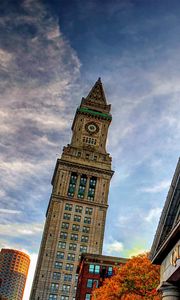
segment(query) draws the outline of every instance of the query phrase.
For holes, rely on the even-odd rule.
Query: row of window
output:
[[[74,215],[74,219],[73,217],[74,222],[81,222],[81,216],[79,215]],[[65,220],[70,220],[71,218],[71,214],[67,213],[64,213],[63,218]],[[84,223],[87,224],[91,224],[91,217],[84,217]],[[67,225],[64,225],[64,228],[69,229],[68,228],[70,227]],[[65,227],[67,226],[67,228]]]
[[[58,300],[58,298],[56,294],[50,294],[48,300]],[[63,295],[61,295],[60,298],[60,300],[69,300],[69,296]],[[75,300],[75,297],[72,299]]]
[[[83,199],[85,195],[86,186],[87,182],[87,176],[85,175],[81,175],[78,189],[78,193],[77,197],[81,199]],[[73,197],[74,197],[78,175],[76,173],[72,172],[71,175],[68,190],[68,196]],[[94,200],[95,188],[97,180],[97,178],[95,177],[91,177],[89,181],[88,193],[87,198],[92,201]]]
[[[67,232],[66,232],[61,232],[60,234],[60,238],[65,240],[66,238],[67,240],[68,234]],[[78,241],[78,234],[76,234],[72,233],[70,237],[70,239],[74,241]],[[81,238],[81,242],[88,242],[89,237],[87,236],[82,235]]]
[[[108,278],[108,276],[112,276],[113,274],[113,267],[111,266],[105,267],[107,266],[102,266],[102,268],[101,273],[107,276]],[[100,265],[90,264],[89,267],[89,273],[98,274],[100,273]]]
[[[56,255],[56,259],[64,259],[65,257],[65,253],[63,252],[58,251]],[[73,253],[68,253],[67,256],[67,260],[74,261],[75,261],[75,254]],[[80,253],[86,253],[87,251],[87,246],[85,246],[81,245],[80,248]],[[75,251],[77,247],[77,245],[72,245],[75,247],[70,250],[74,250]]]
[[[72,230],[75,231],[80,231],[80,225],[76,224],[72,224]],[[62,229],[69,229],[69,223],[65,222],[63,222],[61,226]],[[83,232],[89,232],[90,228],[90,227],[83,226],[82,231]]]
[[[58,298],[57,299],[57,295],[54,294],[50,294],[48,300],[57,300]],[[60,300],[69,300],[69,296],[61,295]],[[75,297],[72,299],[75,300]]]
[[[83,142],[88,144],[95,145],[96,145],[97,140],[95,138],[87,137],[84,136],[83,138]]]
[[[76,251],[77,247],[77,244],[70,243],[69,246],[69,250],[74,251]],[[65,249],[66,249],[66,242],[61,242],[61,240],[58,244],[58,248]],[[80,248],[80,252],[86,252],[87,248],[87,246],[82,246],[81,244]]]
[[[64,276],[63,280],[66,281],[71,282],[72,280],[72,274],[64,274]],[[51,286],[51,291],[57,291],[59,287],[60,286],[56,283],[52,283]],[[53,279],[58,280],[61,278],[61,273],[55,272],[53,274]]]
[[[97,154],[96,156],[93,152],[93,156],[92,154],[91,157],[89,153],[86,153],[85,158],[87,159],[91,158],[93,160],[97,160]],[[75,154],[79,157],[81,157],[81,154],[83,154],[79,151]],[[83,155],[84,157],[84,152]]]
[[[55,261],[54,266],[55,269],[60,270],[64,269],[63,266],[63,262],[59,261]],[[70,263],[67,263],[65,267],[65,270],[70,271],[72,271],[74,269],[74,265]],[[81,256],[81,255],[79,255],[78,257],[80,260]],[[58,271],[54,272],[57,273],[57,272]]]
[[[75,205],[75,212],[82,213],[83,209],[83,206],[79,205]],[[72,211],[73,207],[73,205],[69,203],[66,203],[65,206],[65,210]],[[86,207],[85,210],[85,214],[87,214],[92,215],[93,209],[89,207]]]
[[[55,280],[60,280],[61,276],[61,273],[59,272],[53,272],[53,277],[51,277]],[[64,274],[64,281],[71,281],[72,279],[72,274]],[[74,267],[74,265],[72,264],[67,263],[66,266],[65,270],[70,271],[68,270],[72,271]],[[78,275],[76,273],[75,277],[75,281],[76,283],[78,279]]]

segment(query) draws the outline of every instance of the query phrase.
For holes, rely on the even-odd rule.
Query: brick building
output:
[[[23,297],[24,290],[27,276],[30,262],[30,259],[28,255],[20,251],[12,249],[2,249],[0,253],[0,299],[13,300],[21,300]]]
[[[112,276],[114,273],[114,267],[119,266],[120,266],[126,263],[127,259],[123,258],[116,257],[110,256],[83,253],[77,269],[78,279],[77,289],[76,300],[89,300],[91,299],[91,295],[93,288],[98,287],[100,287],[105,279]]]

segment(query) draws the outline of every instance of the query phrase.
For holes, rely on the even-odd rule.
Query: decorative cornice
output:
[[[79,113],[91,115],[99,118],[102,119],[112,120],[112,118],[111,114],[104,113],[97,111],[84,107],[81,107],[77,109],[77,113]]]
[[[71,168],[82,169],[86,171],[89,171],[95,173],[99,173],[100,175],[105,174],[111,177],[113,176],[114,172],[115,171],[103,169],[101,168],[97,168],[93,166],[79,164],[74,162],[70,162],[66,160],[61,159],[57,159],[57,160],[54,172],[51,183],[53,185],[54,180],[55,176],[56,173],[59,165],[67,166]]]
[[[75,198],[70,198],[66,196],[63,196],[52,193],[51,198],[56,199],[59,201],[59,200],[72,202],[75,203],[82,204],[86,204],[90,206],[90,205],[97,206],[101,208],[103,208],[107,209],[108,207],[108,205],[106,204],[99,203],[94,201],[90,201],[83,199],[79,200],[81,199]]]
[[[89,201],[84,199],[79,200],[78,198],[70,198],[66,196],[58,195],[54,193],[51,193],[51,197],[50,197],[46,213],[46,218],[50,207],[50,202],[51,204],[52,199],[57,199],[57,201],[68,201],[80,204],[86,204],[90,206],[91,205],[96,206],[100,208],[105,208],[107,211],[107,209],[109,206],[109,205],[96,202],[92,201]]]

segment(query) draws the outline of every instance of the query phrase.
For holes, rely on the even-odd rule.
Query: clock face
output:
[[[90,122],[85,125],[85,129],[91,134],[96,133],[99,131],[99,128],[95,122]]]

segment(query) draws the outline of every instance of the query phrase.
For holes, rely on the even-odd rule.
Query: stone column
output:
[[[162,294],[162,300],[179,300],[180,298],[180,289],[176,286],[170,283],[166,282],[162,282],[158,289]]]

